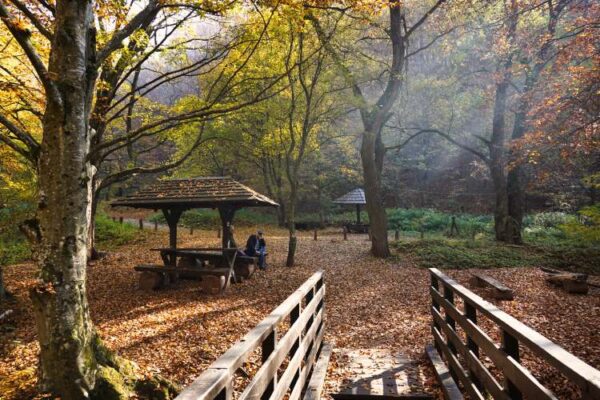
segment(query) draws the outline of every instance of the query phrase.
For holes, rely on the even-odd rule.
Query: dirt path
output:
[[[122,355],[137,362],[144,370],[158,372],[182,384],[188,383],[291,293],[316,270],[324,268],[327,287],[326,307],[327,321],[326,340],[336,348],[391,348],[414,360],[422,370],[417,383],[427,390],[434,388],[433,378],[423,355],[424,345],[431,342],[427,270],[417,268],[407,259],[378,260],[369,256],[366,236],[350,235],[348,241],[343,241],[339,233],[330,236],[320,235],[316,242],[309,233],[299,239],[297,268],[284,268],[288,236],[284,230],[268,229],[269,268],[266,272],[259,272],[250,280],[231,287],[225,296],[211,296],[200,293],[197,282],[180,282],[176,286],[157,292],[144,292],[137,289],[137,277],[131,268],[138,263],[159,262],[159,256],[147,249],[162,246],[168,241],[166,232],[147,233],[136,243],[123,247],[89,267],[89,295],[92,317],[106,343]],[[599,294],[571,299],[558,292],[543,301],[562,301],[571,306],[578,305],[576,319],[569,313],[543,316],[548,311],[535,306],[540,290],[536,283],[525,284],[525,279],[535,281],[537,272],[532,269],[501,269],[490,273],[518,289],[516,301],[503,306],[553,339],[596,367],[600,366],[597,324],[600,311]],[[0,391],[6,400],[30,398],[35,394],[35,371],[38,348],[26,289],[34,279],[35,268],[29,263],[6,268],[6,282],[16,296],[16,301],[7,307],[15,310],[7,324],[0,326]],[[217,245],[219,241],[215,231],[197,231],[192,235],[182,231],[180,246]],[[326,389],[334,392],[345,377],[342,362],[333,357]],[[555,320],[569,319],[565,326],[576,333],[557,333],[544,322]],[[239,241],[251,232],[240,228],[236,234]],[[466,280],[466,274],[450,272],[455,277]]]

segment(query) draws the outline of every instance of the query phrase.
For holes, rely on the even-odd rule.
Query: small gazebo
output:
[[[231,234],[230,227],[237,210],[246,207],[279,207],[278,203],[229,177],[200,177],[198,178],[161,180],[130,195],[112,202],[111,207],[129,207],[162,210],[169,228],[169,246],[172,250],[177,248],[177,224],[183,212],[190,209],[199,208],[207,208],[218,209],[222,225],[222,248],[230,248]]]
[[[361,224],[360,215],[361,209],[361,205],[366,204],[366,200],[364,191],[360,188],[356,188],[342,196],[332,202],[338,204],[352,205],[356,205],[356,224],[359,225]]]

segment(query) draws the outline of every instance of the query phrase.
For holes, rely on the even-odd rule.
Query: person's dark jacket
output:
[[[259,242],[257,235],[253,234],[252,233],[247,240],[245,251],[244,251],[246,255],[251,256],[253,256],[257,254],[257,250]]]

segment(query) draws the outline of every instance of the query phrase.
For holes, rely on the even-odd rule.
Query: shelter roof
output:
[[[353,205],[359,204],[361,205],[366,203],[365,195],[363,189],[358,188],[349,192],[333,201],[334,203],[341,204],[355,204]]]
[[[112,207],[123,206],[141,208],[150,208],[154,209],[179,207],[184,208],[216,208],[223,205],[238,207],[271,206],[278,207],[278,203],[233,179],[229,177],[197,177],[199,178],[160,180],[130,195],[112,202]]]

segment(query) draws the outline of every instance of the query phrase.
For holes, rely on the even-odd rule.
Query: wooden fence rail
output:
[[[432,331],[436,347],[443,356],[453,377],[461,383],[464,391],[473,399],[486,399],[486,393],[495,399],[557,399],[555,395],[538,381],[520,362],[520,348],[525,347],[541,359],[554,367],[580,388],[583,399],[600,399],[600,371],[594,368],[556,344],[462,286],[433,267],[430,271],[431,283],[430,290],[432,301],[431,311],[433,316]],[[501,345],[499,346],[477,325],[478,315],[484,316],[495,324],[501,333]],[[488,357],[503,377],[500,382],[481,361],[484,354]],[[461,310],[455,304],[455,297],[461,298],[465,309]],[[462,334],[457,331],[457,325],[461,328]]]
[[[280,400],[288,393],[287,399],[294,400],[299,399],[322,345],[324,330],[324,301],[325,287],[323,279],[323,272],[319,271],[312,276],[269,315],[217,360],[189,386],[180,393],[175,400],[230,400],[234,398],[238,400]],[[248,384],[239,392],[234,393],[234,385],[235,374],[260,346],[261,350],[262,364]],[[289,320],[289,329],[278,339],[278,326],[287,319]]]

